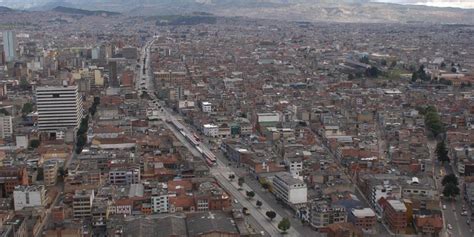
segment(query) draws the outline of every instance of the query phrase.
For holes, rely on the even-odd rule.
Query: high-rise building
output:
[[[3,44],[0,44],[0,65],[4,65],[5,63],[5,56],[4,51]]]
[[[94,60],[96,60],[100,58],[100,48],[98,47],[94,48],[91,51],[91,58]]]
[[[16,36],[14,31],[4,31],[3,34],[3,46],[5,57],[6,62],[10,62],[15,60],[16,58],[16,51],[17,45]]]
[[[118,88],[120,85],[118,78],[117,71],[117,62],[115,61],[110,61],[109,64],[109,87]]]
[[[12,116],[10,116],[0,115],[0,138],[3,138],[1,139],[12,137],[13,131],[13,129]]]
[[[38,116],[38,128],[43,131],[54,132],[70,128],[77,128],[80,124],[83,114],[82,100],[78,92],[77,86],[46,86],[36,88],[36,97]]]

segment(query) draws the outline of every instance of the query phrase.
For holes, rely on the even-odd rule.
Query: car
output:
[[[470,225],[470,220],[468,220],[470,219],[466,220],[466,224],[469,225]]]
[[[462,211],[460,215],[463,216],[467,216],[468,214],[468,212],[467,211],[463,211],[463,213]]]
[[[238,204],[239,203],[237,199],[234,199],[234,203]]]
[[[446,210],[447,209],[446,205],[444,205],[442,206],[443,210]]]
[[[449,230],[452,230],[453,228],[451,224],[448,224],[447,227]]]

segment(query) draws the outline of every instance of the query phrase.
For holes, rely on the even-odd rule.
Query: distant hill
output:
[[[10,8],[2,6],[0,6],[0,12],[2,13],[13,12],[14,10]]]
[[[60,6],[53,8],[52,11],[64,13],[69,14],[82,15],[87,16],[91,16],[108,15],[106,16],[120,15],[120,13],[107,11],[100,10],[94,11],[67,7]]]
[[[242,16],[246,17],[292,21],[324,22],[407,23],[414,22],[431,23],[454,24],[460,23],[474,25],[474,9],[446,8],[431,7],[418,5],[403,5],[408,4],[439,5],[446,2],[448,6],[473,6],[473,0],[33,0],[0,0],[3,5],[20,9],[43,10],[53,9],[63,13],[86,15],[98,15],[102,14],[113,15],[120,13],[132,16],[154,16],[187,15],[193,12],[207,12],[219,16]]]

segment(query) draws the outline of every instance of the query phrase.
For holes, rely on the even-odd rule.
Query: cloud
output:
[[[474,1],[470,0],[371,0],[374,2],[381,2],[390,3],[403,4],[422,5],[438,7],[444,7],[465,8],[474,8]]]

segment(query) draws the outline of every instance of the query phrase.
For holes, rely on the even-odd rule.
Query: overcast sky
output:
[[[474,8],[474,0],[374,0],[372,1],[379,2],[388,2],[392,3],[411,4],[416,4],[432,6],[443,7],[448,7],[469,8]]]

